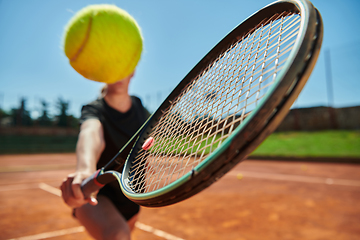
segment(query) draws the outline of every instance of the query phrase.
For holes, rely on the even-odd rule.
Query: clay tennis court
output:
[[[266,239],[360,239],[360,165],[351,164],[273,161],[246,160],[213,185],[199,194],[185,201],[171,206],[159,208],[143,208],[137,226],[132,235],[134,239],[235,239],[239,240]],[[63,203],[59,193],[58,187],[65,176],[73,171],[75,164],[75,154],[35,154],[33,155],[0,155],[0,239],[72,239],[83,240],[91,238],[71,215],[71,210]]]

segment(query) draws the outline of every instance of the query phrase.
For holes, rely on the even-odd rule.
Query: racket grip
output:
[[[91,194],[101,189],[105,184],[100,183],[97,181],[97,177],[101,175],[101,169],[99,169],[92,175],[84,180],[81,184],[81,189],[83,193],[85,199],[90,198]]]

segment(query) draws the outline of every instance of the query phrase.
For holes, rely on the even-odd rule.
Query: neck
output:
[[[130,95],[126,94],[120,94],[122,95],[116,94],[106,94],[104,98],[107,104],[111,107],[120,112],[124,113],[130,110],[132,103]]]

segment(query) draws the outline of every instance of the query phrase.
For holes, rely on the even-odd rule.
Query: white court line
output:
[[[336,185],[351,186],[360,187],[360,182],[359,180],[337,179],[332,178],[316,177],[311,176],[291,175],[284,174],[264,173],[257,172],[243,171],[236,171],[238,172],[233,171],[228,173],[228,175],[233,176],[238,176],[238,174],[243,174],[244,177],[257,178],[274,180],[291,181],[299,182],[316,183],[332,185]]]
[[[135,226],[138,228],[142,230],[147,232],[152,233],[155,235],[168,240],[185,240],[181,238],[180,238],[165,232],[161,230],[156,229],[152,227],[136,221]]]
[[[44,183],[40,183],[39,182],[38,187],[41,189],[48,192],[60,197],[61,197],[61,190],[57,188],[56,188]]]
[[[163,231],[144,224],[136,221],[135,226],[141,230],[151,233],[159,237],[163,238],[167,240],[184,240],[184,239],[176,237],[176,236],[170,234]],[[51,186],[45,183],[39,183],[38,187],[43,190],[53,194],[57,196],[61,196],[61,190],[57,188]],[[29,240],[38,239],[36,238],[28,238],[30,239],[25,238],[21,238],[21,240]],[[52,232],[51,233],[59,232],[61,234],[66,235],[61,232],[61,231],[65,231],[69,229],[64,229],[66,230],[63,230]],[[74,232],[68,232],[70,233],[66,233],[66,234],[70,234]],[[81,230],[84,231],[84,228]],[[58,235],[61,236],[63,235]]]

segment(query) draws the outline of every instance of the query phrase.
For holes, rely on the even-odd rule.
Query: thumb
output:
[[[97,205],[98,203],[97,199],[94,197],[93,196],[89,197],[88,199],[86,199],[89,204],[93,206]]]

